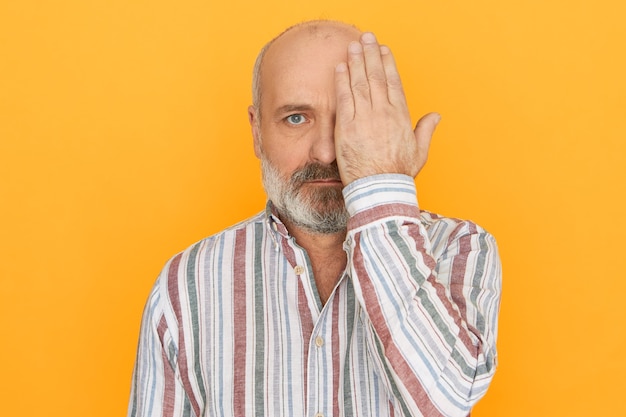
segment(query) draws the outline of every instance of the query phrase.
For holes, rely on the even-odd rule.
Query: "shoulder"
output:
[[[257,230],[263,227],[266,220],[265,212],[260,212],[254,216],[228,227],[217,233],[209,236],[191,245],[171,258],[166,265],[166,268],[175,265],[186,264],[197,261],[199,257],[204,257],[224,246],[234,245],[236,239],[238,234],[245,233],[252,230]]]
[[[264,233],[266,218],[265,211],[231,226],[215,234],[196,242],[169,259],[163,268],[158,278],[153,292],[158,293],[161,300],[167,300],[171,303],[178,299],[187,298],[188,294],[197,292],[202,284],[201,280],[211,276],[211,271],[217,263],[231,263],[236,255],[238,236],[244,236],[248,233]]]

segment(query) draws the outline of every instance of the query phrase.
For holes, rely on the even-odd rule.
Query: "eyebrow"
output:
[[[283,114],[295,111],[309,111],[313,110],[313,107],[309,105],[305,104],[285,104],[276,109],[277,110],[273,113],[277,116],[281,116]]]

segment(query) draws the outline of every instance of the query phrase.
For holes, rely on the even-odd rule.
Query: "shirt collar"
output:
[[[277,234],[284,238],[289,239],[290,237],[289,233],[285,225],[280,219],[278,215],[278,211],[270,200],[268,200],[266,206],[265,214],[266,222],[272,232]]]

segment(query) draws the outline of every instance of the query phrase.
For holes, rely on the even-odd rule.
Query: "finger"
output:
[[[362,43],[353,40],[348,47],[348,64],[350,83],[354,101],[355,111],[358,111],[359,107],[369,107],[371,106],[369,85],[366,74],[363,50]]]
[[[418,171],[421,170],[427,159],[432,137],[437,126],[441,119],[441,116],[437,113],[428,113],[417,122],[414,132],[418,151]]]
[[[389,102],[396,106],[406,106],[406,100],[401,80],[396,65],[395,60],[389,48],[384,45],[380,45],[380,53],[385,73],[386,81],[387,95]]]
[[[381,54],[381,50],[374,34],[369,32],[364,32],[361,37],[361,42],[363,47],[365,67],[370,93],[371,100],[373,105],[382,101],[388,103],[387,82]]]
[[[335,83],[336,105],[337,106],[336,113],[337,122],[346,122],[351,121],[354,117],[354,100],[350,83],[350,75],[348,71],[347,64],[344,62],[340,62],[335,69]]]

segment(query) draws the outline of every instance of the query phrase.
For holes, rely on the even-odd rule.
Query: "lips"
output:
[[[336,178],[326,178],[324,179],[314,179],[307,181],[304,182],[306,183],[317,184],[321,184],[334,185],[341,184],[341,180]]]

